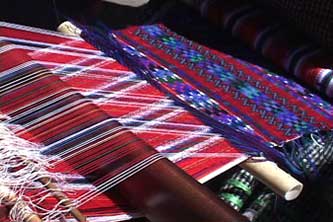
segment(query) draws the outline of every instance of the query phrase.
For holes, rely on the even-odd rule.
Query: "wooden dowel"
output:
[[[45,186],[45,187],[51,191],[53,191],[53,195],[57,200],[61,201],[63,206],[71,208],[70,213],[77,221],[82,222],[87,222],[87,220],[86,218],[77,208],[73,207],[73,204],[71,200],[62,192],[60,190],[57,185],[53,182],[52,183],[52,179],[45,177],[42,178],[38,180]]]
[[[58,31],[64,34],[71,36],[80,36],[81,32],[82,31],[70,22],[68,21],[64,21],[66,22],[61,23],[57,28]]]
[[[42,184],[50,191],[51,191],[54,197],[61,202],[62,205],[69,208],[70,209],[69,213],[79,222],[87,222],[87,220],[85,216],[75,207],[74,206],[73,202],[69,199],[65,193],[61,192],[60,188],[53,182],[51,178],[45,177],[43,177],[38,179],[38,181]]]
[[[28,218],[24,221],[29,222],[42,222],[42,221],[37,215],[33,214],[31,215],[30,215],[25,218]]]

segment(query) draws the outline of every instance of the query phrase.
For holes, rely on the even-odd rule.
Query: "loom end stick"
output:
[[[73,24],[71,22],[67,21],[66,21],[62,23],[57,27],[57,31],[58,31],[66,35],[73,36],[80,36],[81,32],[81,30]]]
[[[70,213],[77,221],[82,222],[87,222],[87,221],[86,217],[76,208],[71,206],[73,206],[73,205],[71,201],[63,192],[61,192],[57,185],[55,183],[54,184],[50,178],[43,177],[38,180],[49,189],[49,190],[54,192],[54,196],[60,201],[62,201],[63,205],[67,207],[70,207]]]
[[[260,181],[286,200],[289,201],[296,199],[299,196],[303,189],[303,184],[290,175],[280,168],[273,162],[269,161],[261,161],[249,160],[239,165],[244,169],[251,173],[253,175]]]
[[[25,222],[42,222],[42,220],[36,215],[32,215],[28,216]]]

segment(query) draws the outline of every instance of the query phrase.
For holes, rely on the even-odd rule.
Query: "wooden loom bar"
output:
[[[82,222],[86,222],[87,220],[86,218],[77,208],[73,207],[73,204],[71,200],[62,192],[60,190],[57,185],[53,182],[52,183],[52,179],[45,177],[41,178],[38,180],[49,190],[53,192],[53,196],[57,199],[62,202],[63,206],[71,208],[70,209],[70,213],[77,221]]]
[[[66,22],[61,23],[57,28],[58,31],[64,34],[71,36],[75,36],[79,37],[81,33],[81,30],[70,22],[68,21],[64,21]]]

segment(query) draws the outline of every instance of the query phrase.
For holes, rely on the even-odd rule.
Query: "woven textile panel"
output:
[[[194,1],[190,0],[187,2],[201,11],[202,16],[207,17],[210,21],[244,42],[248,46],[252,48],[281,68],[287,73],[295,77],[308,86],[326,96],[333,98],[333,71],[332,67],[333,61],[333,57],[331,52],[319,47],[302,34],[297,32],[268,10],[266,10],[250,1],[238,0],[231,1],[231,0],[220,1],[208,0],[198,0]],[[307,4],[311,4],[319,1],[302,1]],[[331,22],[322,20],[321,25],[325,25]],[[311,27],[312,20],[305,23],[305,25]],[[333,29],[325,28],[326,32]],[[290,12],[293,16],[297,13]],[[295,16],[296,19],[302,16]],[[320,28],[320,25],[315,26]]]
[[[332,129],[333,123],[330,111],[331,106],[318,97],[318,102],[301,95],[300,87],[292,89],[293,82],[277,75],[270,73],[259,67],[250,65],[221,52],[209,49],[184,38],[162,25],[151,25],[149,26],[131,27],[121,31],[114,31],[114,39],[110,37],[101,40],[102,37],[86,32],[87,38],[106,51],[112,48],[124,51],[120,53],[119,60],[123,57],[128,60],[129,66],[134,69],[138,66],[147,73],[146,78],[182,101],[190,107],[222,124],[228,125],[253,135],[258,134],[267,141],[279,144],[296,138],[311,131]],[[319,101],[323,106],[318,106]],[[243,122],[237,121],[240,118]]]
[[[1,112],[11,117],[7,122],[18,135],[30,140],[44,144],[48,147],[43,153],[50,155],[65,146],[70,147],[74,145],[63,140],[67,132],[72,134],[71,128],[94,128],[88,123],[95,120],[105,122],[105,126],[97,124],[93,134],[104,132],[105,127],[110,127],[109,121],[91,113],[100,113],[106,117],[112,116],[112,121],[117,121],[123,124],[125,130],[129,129],[140,139],[165,155],[188,173],[201,182],[205,182],[248,158],[221,136],[213,132],[211,128],[205,125],[197,118],[176,104],[165,95],[124,67],[111,58],[106,57],[100,52],[79,38],[71,38],[53,32],[5,23],[1,23],[0,32],[2,45],[1,58],[2,75],[18,70],[18,75],[25,75],[29,79],[30,68],[33,77],[36,70],[48,68],[52,73],[48,73],[46,89],[43,94],[43,82],[27,86],[24,90],[25,97],[23,101],[11,102],[13,97],[9,94],[1,97]],[[85,215],[97,216],[90,213],[92,208],[98,207],[97,212],[104,220],[109,219],[123,220],[140,215],[137,211],[131,208],[116,194],[108,195],[101,194],[98,198],[92,200],[89,204],[83,205],[81,209]],[[75,189],[77,196],[94,188],[94,185],[89,183],[84,179],[85,171],[79,172],[65,175],[69,184],[67,190]],[[86,102],[90,108],[68,115],[65,107],[73,103],[82,106],[75,98]],[[49,113],[51,118],[54,110],[63,109],[60,113],[64,118],[55,118],[45,119],[45,129],[36,121]],[[48,102],[44,103],[48,110],[38,111],[43,105],[39,104],[45,94],[50,94]],[[53,89],[53,83],[59,82],[62,89]],[[68,169],[67,163],[54,170]],[[35,87],[36,93],[29,96],[29,92],[35,90],[30,87]],[[14,96],[19,96],[21,92],[19,88]],[[121,168],[115,168],[118,172]]]

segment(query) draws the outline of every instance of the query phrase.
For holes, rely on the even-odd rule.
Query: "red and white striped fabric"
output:
[[[121,130],[129,130],[142,140],[133,140],[134,143],[142,141],[159,151],[200,182],[205,182],[217,175],[245,160],[247,157],[191,114],[176,104],[163,94],[112,59],[107,57],[79,38],[65,36],[61,34],[40,29],[5,23],[0,23],[0,42],[4,42],[0,49],[0,78],[14,74],[22,77],[24,81],[42,77],[44,81],[31,85],[27,88],[17,89],[13,95],[5,90],[5,96],[1,96],[0,111],[11,117],[7,122],[15,125],[14,130],[18,135],[33,141],[42,143],[46,146],[43,152],[49,155],[59,153],[59,149],[74,146],[69,141],[77,139],[81,145],[80,132],[87,140],[87,135],[93,141],[99,141],[104,138],[96,138],[95,131],[100,132],[107,130],[111,122],[119,122],[125,126]],[[138,212],[130,207],[116,194],[107,195],[101,194],[80,208],[87,216],[99,216],[91,221],[125,220],[138,215]],[[71,170],[68,162],[57,165],[54,171],[71,172],[63,175],[69,183],[62,188],[77,191],[70,196],[73,200],[104,182],[99,180],[91,185],[81,175],[89,177],[91,169],[98,170],[96,163],[103,165],[103,161],[107,161],[103,158],[80,170]],[[153,161],[160,158],[159,154],[148,149],[147,154],[128,165],[133,166],[141,161]],[[71,163],[75,165],[84,163],[86,159],[99,154],[98,150],[93,149],[81,155],[79,162]],[[39,112],[40,102],[45,94],[48,99],[46,113]],[[22,100],[11,102],[19,94],[26,95]],[[127,140],[133,136],[126,133],[119,141]],[[133,152],[142,146],[135,144]],[[42,66],[47,67],[53,74],[45,70]],[[119,173],[122,168],[111,171]],[[115,141],[114,146],[122,146]],[[104,148],[100,145],[100,155]],[[108,166],[108,170],[115,167]],[[45,88],[43,84],[50,86]]]

